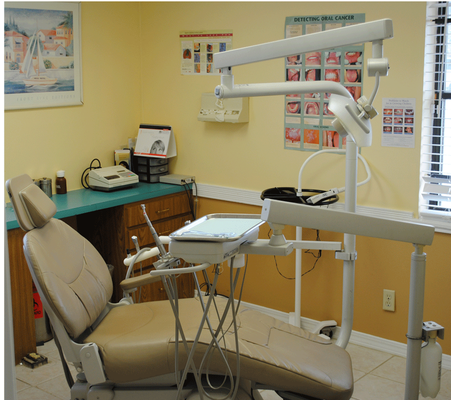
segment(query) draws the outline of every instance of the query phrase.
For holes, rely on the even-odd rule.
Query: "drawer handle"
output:
[[[168,209],[160,210],[156,211],[157,214],[164,213],[170,211],[169,207]]]

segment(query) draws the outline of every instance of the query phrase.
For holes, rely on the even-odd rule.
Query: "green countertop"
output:
[[[95,191],[90,189],[82,189],[71,191],[63,195],[54,194],[51,198],[54,202],[57,208],[57,212],[55,218],[59,219],[82,214],[94,211],[126,204],[175,193],[182,192],[185,190],[183,186],[160,183],[139,183],[131,188],[110,192]],[[19,227],[15,213],[10,202],[5,206],[5,219],[7,230],[13,229]]]

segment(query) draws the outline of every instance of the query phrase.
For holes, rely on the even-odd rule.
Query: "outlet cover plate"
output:
[[[395,291],[393,290],[384,289],[383,294],[383,310],[391,311],[394,312],[395,310]]]

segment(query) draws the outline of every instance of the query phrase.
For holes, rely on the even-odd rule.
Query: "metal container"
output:
[[[52,180],[48,178],[42,178],[40,181],[40,186],[41,190],[43,190],[46,195],[51,198],[52,196]]]
[[[41,318],[35,319],[36,339],[36,343],[40,345],[52,339],[54,337],[53,336],[50,325],[50,321],[47,314],[44,310],[44,316]]]

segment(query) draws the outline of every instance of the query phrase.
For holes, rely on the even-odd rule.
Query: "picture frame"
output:
[[[74,106],[83,105],[81,49],[81,2],[4,2],[5,43],[4,62],[5,67],[4,76],[4,105],[6,110]]]

